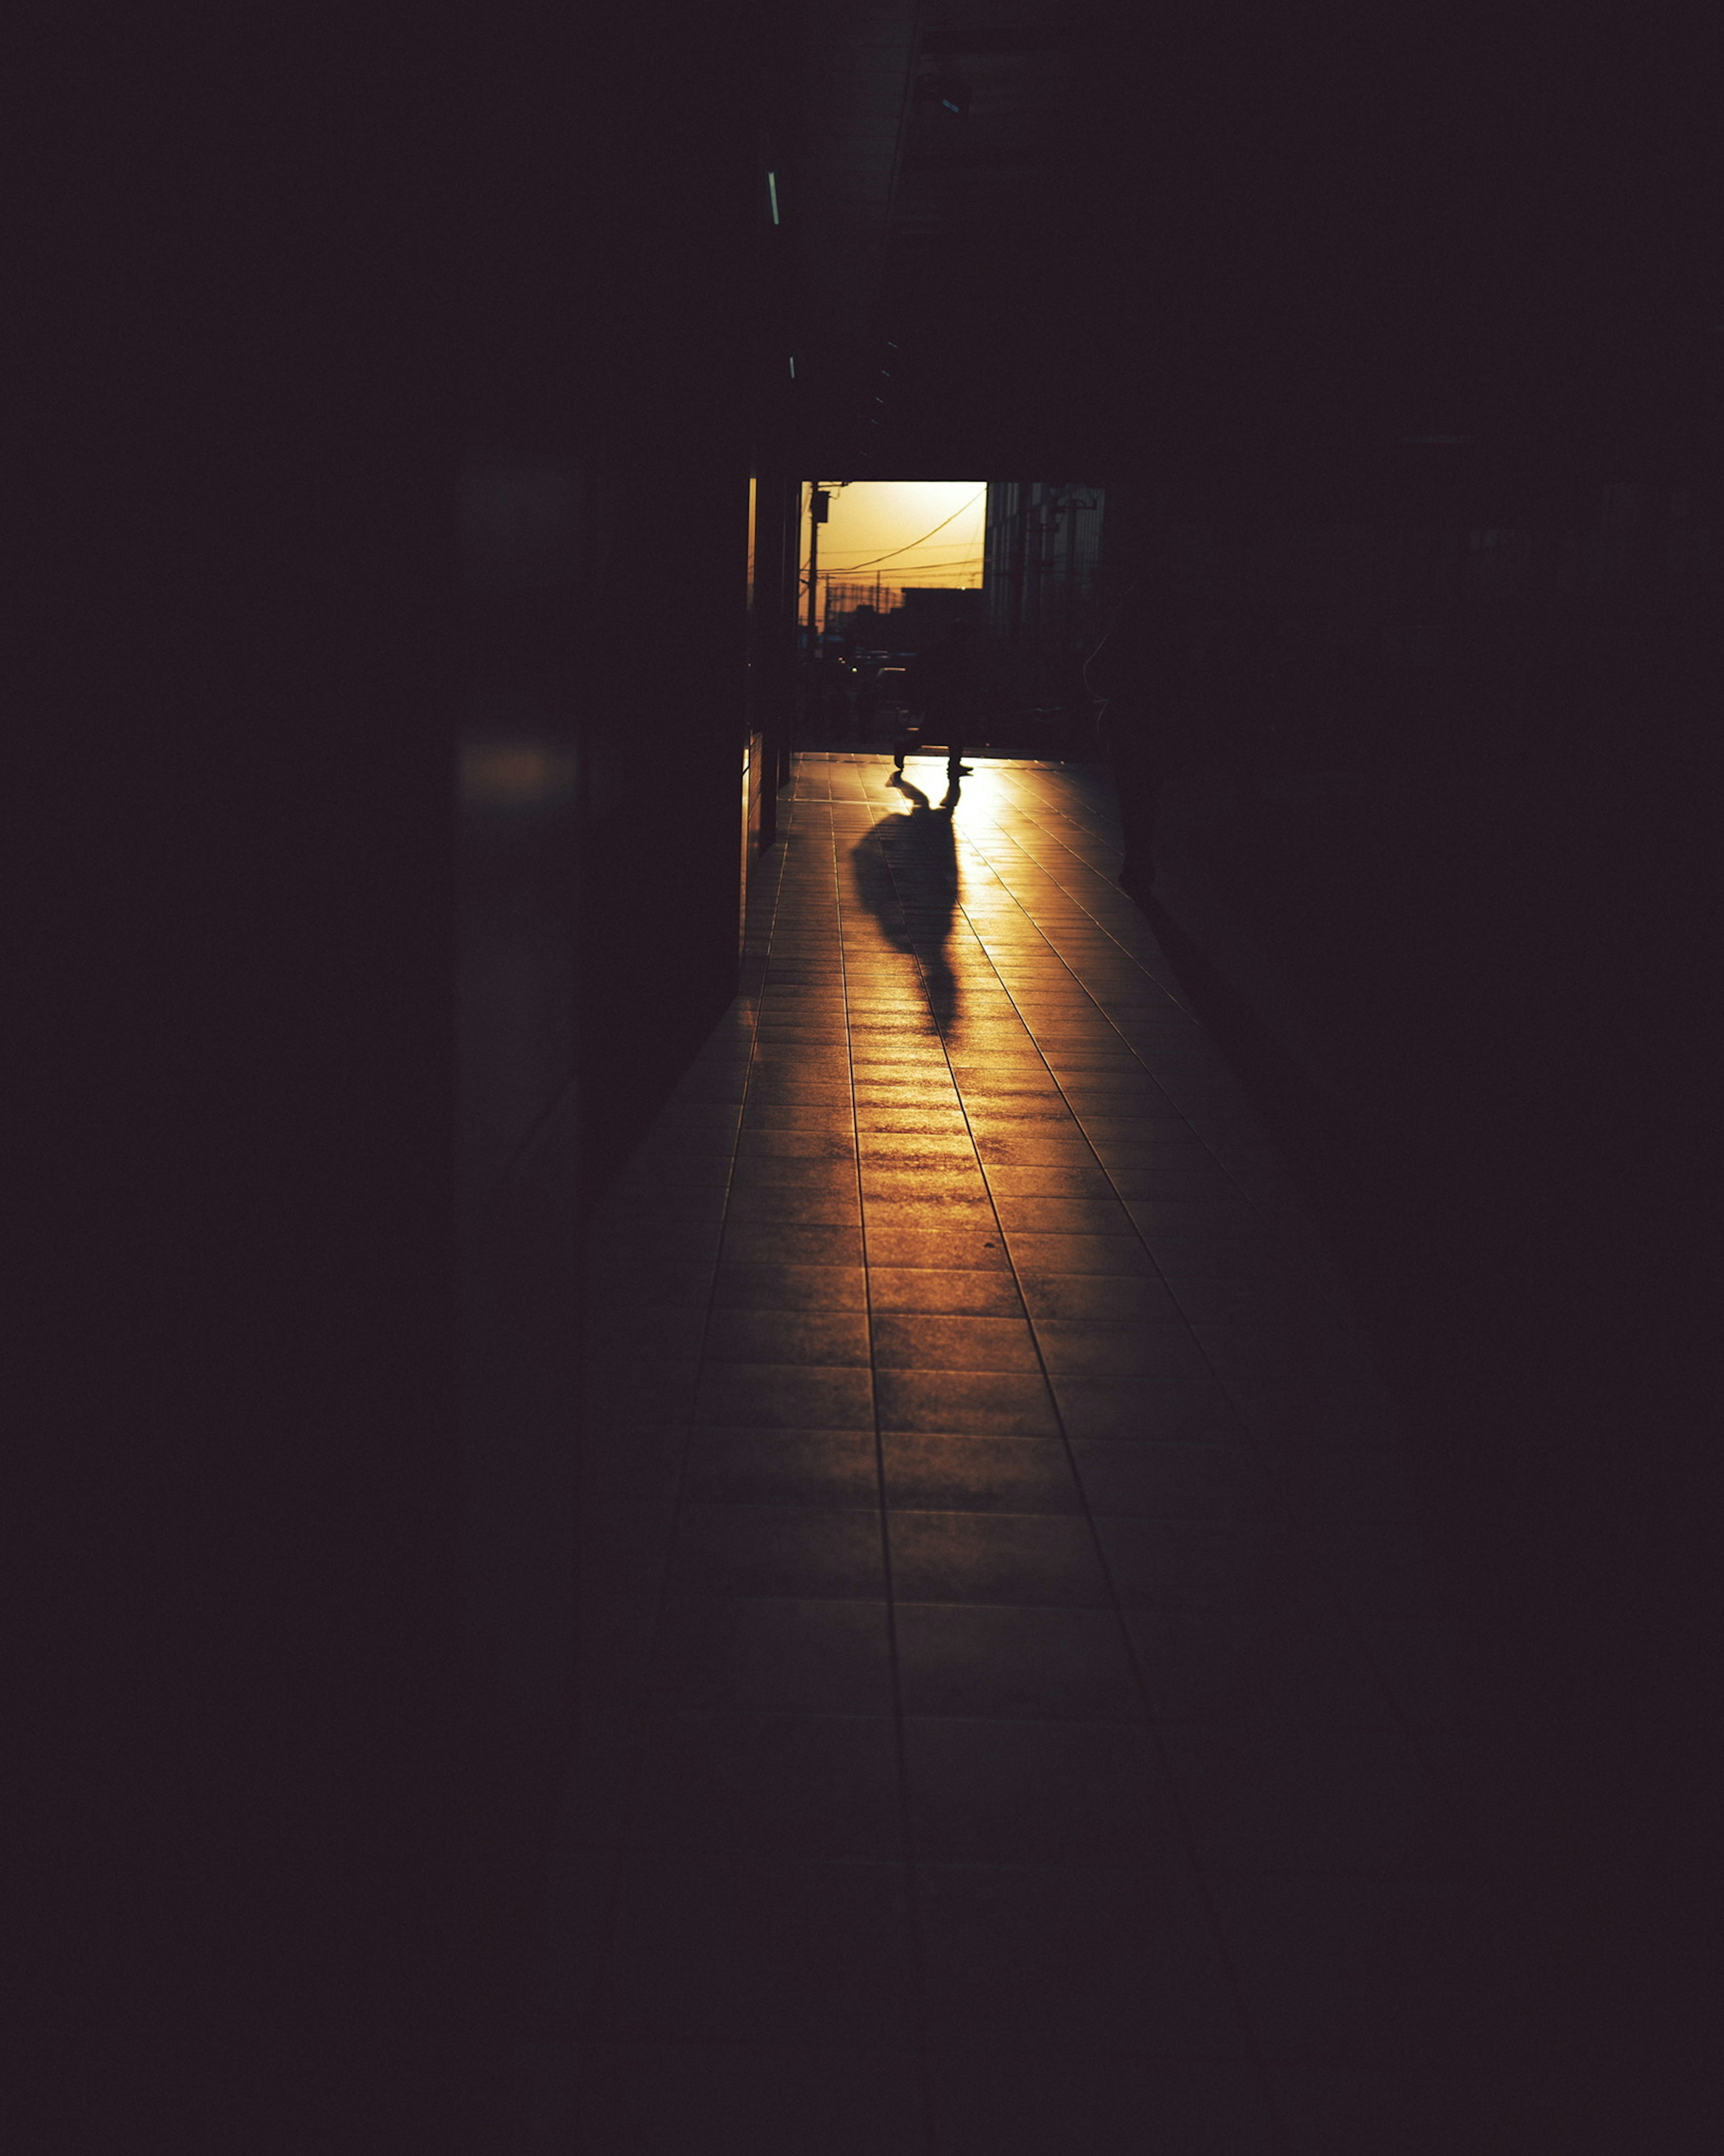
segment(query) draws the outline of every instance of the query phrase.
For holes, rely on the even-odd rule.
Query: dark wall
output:
[[[1378,449],[1411,434],[1469,434],[1508,456],[1562,466],[1588,447],[1654,470],[1692,445],[1723,312],[1709,228],[1719,177],[1708,28],[1690,10],[1603,11],[1581,26],[1537,9],[1511,23],[1493,8],[1329,6],[1316,18],[1216,1],[1147,8],[1110,0],[1062,12],[1096,25],[1072,121],[1039,184],[1032,230],[942,239],[931,274],[913,281],[907,248],[893,335],[903,342],[880,453],[902,470],[1101,470],[1131,434],[1154,459],[1260,479],[1274,464],[1305,486],[1350,467],[1352,485],[1367,480]]]
[[[42,1512],[53,1599],[37,1653],[44,1851],[32,1872],[53,1898],[25,2096],[42,2111],[18,2145],[72,2148],[298,2148],[327,2131],[449,2145],[459,1956],[450,1902],[452,1681],[456,1648],[452,997],[454,529],[445,389],[423,357],[444,339],[412,85],[384,104],[344,66],[363,57],[255,23],[169,57],[150,38],[85,37],[63,59],[34,147],[29,394],[35,441],[23,614],[33,635],[29,927],[41,1092],[33,1122],[48,1180],[30,1250],[40,1389],[29,1427],[54,1489]]]
[[[1419,670],[1334,647],[1321,604],[1306,598],[1306,639],[1278,655],[1248,634],[1265,591],[1247,575],[1249,516],[1207,524],[1189,493],[1120,485],[1107,497],[1115,572],[1158,556],[1189,605],[1191,633],[1131,712],[1147,737],[1167,732],[1171,753],[1121,766],[1143,902],[1188,992],[1244,1073],[1350,1268],[1357,1294],[1421,1414],[1424,1496],[1455,1575],[1491,1610],[1470,1674],[1477,1729],[1444,1757],[1564,1947],[1564,1980],[1544,2006],[1560,2068],[1562,2146],[1603,2152],[1655,2117],[1666,2139],[1692,2136],[1705,2111],[1693,2033],[1718,1999],[1721,1969],[1684,1897],[1714,1779],[1692,1705],[1716,1691],[1720,1660],[1696,1599],[1720,1491],[1712,1445],[1721,1386],[1710,1309],[1719,1284],[1704,1156],[1717,1065],[1710,1024],[1710,837],[1724,665],[1716,529],[1691,541],[1650,516],[1630,542],[1618,531],[1614,491],[1545,562],[1569,564],[1571,586],[1510,596],[1480,578],[1455,582],[1438,613],[1448,655]],[[1304,548],[1343,552],[1352,573],[1393,593],[1408,526],[1300,528]]]
[[[752,723],[762,737],[763,766],[762,788],[767,807],[761,825],[763,842],[770,844],[776,829],[776,788],[788,778],[797,690],[796,644],[801,535],[801,480],[784,475],[781,446],[768,431],[762,442],[757,495],[755,578],[752,596],[749,672]]]
[[[23,2148],[199,2150],[488,2146],[483,2093],[518,1910],[568,1725],[574,1539],[571,1227],[593,1165],[733,991],[740,805],[743,546],[751,434],[733,361],[748,297],[749,48],[740,30],[582,24],[511,8],[402,36],[381,13],[305,10],[169,35],[71,24],[40,75],[22,334],[33,445],[12,583],[28,629],[23,1020],[39,1082],[19,1120],[49,1185],[29,1224],[30,1411],[44,1577],[27,1710],[43,1920],[26,2018]]]

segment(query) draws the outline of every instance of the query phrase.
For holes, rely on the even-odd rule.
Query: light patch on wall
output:
[[[573,796],[577,770],[575,756],[531,742],[485,742],[469,745],[462,752],[461,795],[464,805],[477,808],[541,809],[562,805]]]

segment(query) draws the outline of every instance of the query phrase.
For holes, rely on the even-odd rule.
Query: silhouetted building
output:
[[[915,649],[933,639],[952,623],[962,619],[983,620],[984,594],[981,588],[905,588],[901,593],[900,648]]]
[[[828,619],[830,627],[840,629],[863,648],[895,649],[906,620],[900,593],[870,584],[843,585],[834,583]]]
[[[988,485],[984,570],[987,623],[994,635],[1009,647],[1037,654],[1067,650],[1080,644],[1095,619],[1095,580],[1101,557],[1105,489],[1095,484],[992,481]]]

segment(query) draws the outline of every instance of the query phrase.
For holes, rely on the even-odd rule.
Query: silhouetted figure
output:
[[[943,740],[947,747],[948,775],[962,775],[962,742],[982,737],[987,696],[987,681],[979,624],[967,619],[955,622],[911,662],[906,676],[906,699],[909,710],[920,719],[924,735],[936,743]],[[895,752],[895,766],[901,771],[904,752],[901,747]]]
[[[939,803],[935,804],[912,783],[896,772],[887,783],[911,799],[917,809],[936,814],[951,812],[961,798],[961,776],[965,774],[965,771],[948,771],[948,788]]]

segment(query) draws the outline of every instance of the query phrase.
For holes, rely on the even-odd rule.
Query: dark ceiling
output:
[[[1103,468],[1131,460],[1258,472],[1388,469],[1447,434],[1501,469],[1659,465],[1691,455],[1711,418],[1724,306],[1711,233],[1716,158],[1706,57],[1655,16],[1547,12],[1537,21],[1453,3],[1246,8],[1233,0],[1126,8],[1105,0],[858,0],[803,10],[788,164],[805,351],[802,461],[829,471],[931,475]]]

